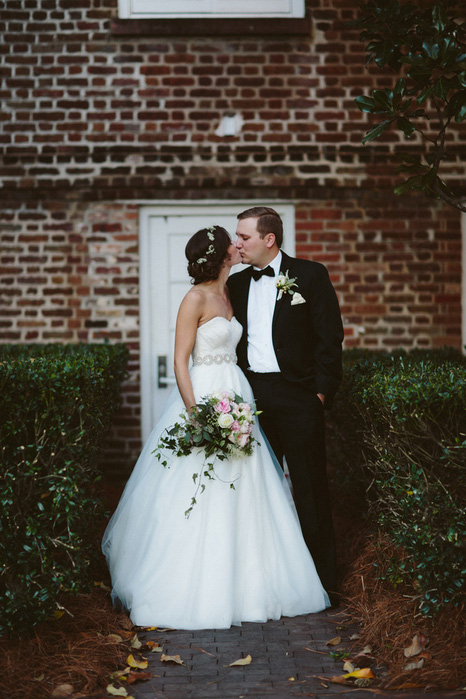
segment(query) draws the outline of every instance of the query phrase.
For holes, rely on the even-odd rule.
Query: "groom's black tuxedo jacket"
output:
[[[305,303],[290,305],[293,297],[290,293],[284,293],[280,300],[276,301],[272,325],[273,344],[280,369],[285,379],[309,385],[309,388],[325,395],[325,407],[330,407],[341,379],[342,369],[341,357],[343,336],[343,330],[340,311],[337,298],[326,268],[320,263],[290,257],[282,252],[281,273],[288,271],[289,278],[296,277],[297,287],[292,288],[305,299]],[[240,272],[232,275],[227,282],[235,315],[243,327],[243,334],[237,348],[239,366],[245,371],[248,367],[247,350],[247,309],[252,267],[248,267]]]

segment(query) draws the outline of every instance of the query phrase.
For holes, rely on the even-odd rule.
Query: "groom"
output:
[[[341,349],[343,330],[338,301],[326,269],[322,264],[290,257],[280,250],[283,237],[283,224],[276,211],[268,207],[253,207],[238,215],[237,238],[236,245],[247,268],[229,278],[228,285],[235,316],[243,326],[243,334],[237,349],[239,365],[245,372],[253,388],[257,409],[262,411],[260,423],[280,463],[285,456],[291,478],[297,511],[306,543],[312,555],[323,586],[330,592],[336,591],[336,573],[334,539],[326,471],[324,416],[323,410],[330,407],[341,378]]]

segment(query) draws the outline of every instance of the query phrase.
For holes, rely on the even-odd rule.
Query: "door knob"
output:
[[[173,377],[167,377],[167,355],[158,355],[158,373],[157,371],[158,378],[158,383],[157,381],[158,388],[165,388],[169,385],[176,384],[176,379]]]

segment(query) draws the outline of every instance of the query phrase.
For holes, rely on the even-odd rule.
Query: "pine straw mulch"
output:
[[[446,607],[435,619],[425,618],[419,613],[415,589],[395,589],[389,584],[376,579],[376,572],[382,573],[392,555],[400,557],[402,553],[388,540],[379,535],[372,535],[364,542],[362,552],[349,571],[343,586],[344,597],[354,618],[360,622],[361,627],[359,644],[372,646],[372,654],[377,665],[385,666],[388,671],[388,679],[383,680],[378,687],[395,690],[421,688],[428,691],[464,689],[466,682],[466,646],[465,642],[466,602],[459,607]],[[419,637],[423,646],[422,652],[406,659],[403,650],[411,645],[415,634]],[[424,658],[423,667],[409,671],[403,670],[409,661],[417,661]]]
[[[111,672],[123,667],[129,652],[129,645],[134,633],[130,630],[134,626],[126,615],[113,610],[108,592],[101,588],[97,588],[90,593],[67,598],[63,603],[71,614],[65,613],[59,619],[39,624],[33,629],[30,637],[17,640],[0,640],[0,664],[2,668],[0,695],[6,699],[40,699],[52,696],[54,691],[60,685],[67,684],[73,687],[73,696],[87,696],[96,692],[96,696],[107,695],[105,691]],[[106,637],[110,634],[115,634],[127,640],[122,644]]]

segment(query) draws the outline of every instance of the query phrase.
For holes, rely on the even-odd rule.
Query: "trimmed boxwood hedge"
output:
[[[58,598],[61,593],[76,593],[90,589],[91,563],[98,558],[97,531],[102,515],[102,507],[94,488],[99,475],[96,465],[99,451],[120,401],[120,384],[124,377],[129,353],[125,345],[64,345],[6,345],[0,347],[0,446],[2,457],[0,485],[0,558],[2,567],[0,574],[0,634],[21,634],[38,622],[53,615],[58,607]]]
[[[391,354],[352,350],[345,355],[345,380],[335,405],[332,423],[333,457],[337,462],[338,472],[348,487],[355,487],[367,492],[368,518],[399,546],[404,555],[393,559],[385,575],[393,585],[408,584],[418,598],[420,609],[424,614],[433,615],[448,603],[458,604],[463,598],[466,587],[466,358],[454,349],[432,351],[398,352]]]

